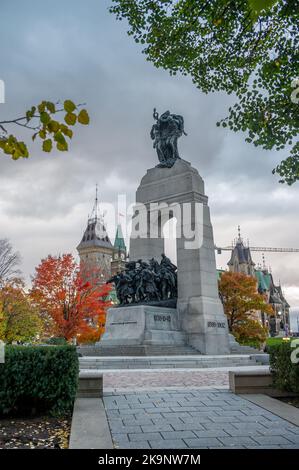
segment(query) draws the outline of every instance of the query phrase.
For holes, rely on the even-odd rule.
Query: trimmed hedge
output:
[[[66,345],[68,344],[65,338],[63,337],[51,337],[53,338],[49,338],[46,342],[46,344],[53,345],[61,346]]]
[[[270,369],[273,376],[273,384],[275,388],[286,391],[299,393],[299,363],[296,364],[291,361],[291,354],[296,355],[295,348],[290,346],[291,341],[286,343],[282,343],[270,346],[266,346],[270,356]],[[299,352],[297,349],[297,356],[299,356]]]
[[[78,359],[76,348],[72,346],[6,346],[5,353],[5,363],[0,365],[0,414],[20,414],[38,412],[48,412],[51,414],[63,414],[71,412],[76,393],[79,369]]]

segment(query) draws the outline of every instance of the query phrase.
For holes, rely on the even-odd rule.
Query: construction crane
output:
[[[294,253],[299,252],[299,248],[284,248],[264,247],[258,247],[250,246],[250,251],[261,252],[270,252],[289,253]],[[231,251],[234,249],[234,245],[223,247],[217,247],[215,244],[215,249],[217,252],[217,254],[221,254],[222,251]]]
[[[250,251],[261,252],[266,252],[287,253],[292,253],[299,252],[299,248],[287,248],[265,247],[259,247],[251,246],[249,247],[249,239],[247,243],[247,248],[251,248],[250,249]],[[234,246],[233,242],[231,246],[221,247],[217,247],[215,244],[215,249],[217,252],[217,254],[221,254],[222,251],[231,251],[235,248],[235,244]],[[238,226],[238,237],[236,241],[243,243],[243,239],[241,237],[241,229],[239,224]]]
[[[267,252],[278,253],[299,253],[299,248],[275,248],[268,246],[251,246],[249,247],[249,239],[247,242],[247,246],[246,248],[250,248],[250,251],[259,251],[263,253]],[[216,249],[218,255],[221,255],[222,250],[223,251],[231,251],[236,247],[233,243],[229,246],[225,246],[221,247],[215,245],[215,251]],[[242,243],[243,245],[243,240],[241,237],[241,228],[239,224],[238,226],[238,237],[235,241],[235,243]]]

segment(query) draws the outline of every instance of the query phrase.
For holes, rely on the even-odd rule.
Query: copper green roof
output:
[[[108,298],[108,300],[112,301],[115,304],[119,303],[116,293],[116,290],[113,288],[112,288],[109,293]]]
[[[258,288],[260,292],[269,291],[270,289],[271,281],[271,277],[270,273],[262,271],[263,270],[256,270],[255,273],[258,283]]]
[[[119,250],[122,251],[126,251],[126,247],[123,236],[121,225],[119,224],[117,227],[117,229],[114,244],[114,248]]]

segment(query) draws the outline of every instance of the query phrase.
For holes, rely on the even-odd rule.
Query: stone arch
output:
[[[204,183],[197,170],[184,160],[178,159],[172,168],[153,168],[147,171],[136,193],[136,211],[143,212],[143,216],[139,219],[144,222],[138,236],[134,233],[130,240],[130,258],[134,260],[155,258],[159,260],[164,250],[163,225],[170,217],[165,215],[165,222],[159,208],[163,204],[179,209],[181,215],[177,224],[177,240],[178,294],[177,308],[182,329],[186,334],[187,342],[203,353],[208,354],[224,354],[229,351],[227,322],[219,296],[218,290],[214,241],[207,196],[204,191]],[[198,236],[197,244],[189,241],[187,226]],[[199,221],[196,215],[198,206],[201,210],[201,216]],[[190,212],[189,219],[185,219],[185,210]]]

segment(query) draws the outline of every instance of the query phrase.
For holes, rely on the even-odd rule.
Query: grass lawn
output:
[[[267,346],[271,346],[279,344],[283,342],[284,342],[286,341],[282,339],[284,338],[269,337],[266,342],[266,343]]]

